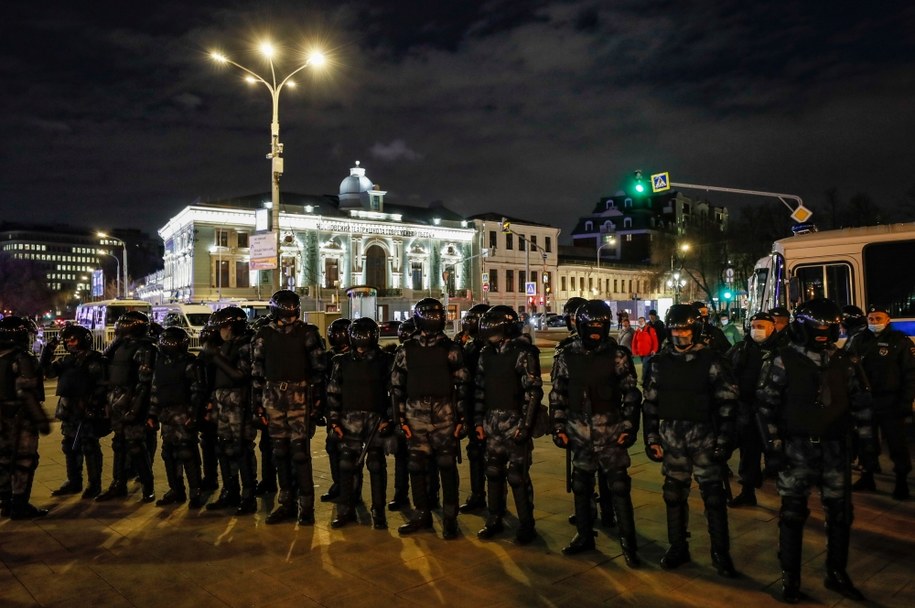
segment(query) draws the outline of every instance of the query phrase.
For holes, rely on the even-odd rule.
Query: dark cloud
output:
[[[846,195],[865,190],[883,205],[897,202],[913,184],[908,138],[915,129],[911,100],[915,95],[915,9],[897,2],[871,6],[840,3],[620,1],[513,2],[509,1],[416,2],[204,2],[154,2],[142,7],[101,2],[90,12],[54,0],[4,22],[0,68],[6,86],[0,98],[0,203],[5,219],[15,211],[31,221],[60,218],[76,223],[117,222],[154,230],[193,199],[245,194],[269,189],[269,97],[265,89],[246,85],[238,71],[213,65],[206,52],[217,47],[248,66],[265,67],[247,48],[265,35],[287,41],[278,64],[301,49],[296,40],[316,39],[332,51],[333,61],[324,74],[301,74],[300,86],[281,95],[281,138],[287,148],[283,190],[333,194],[355,159],[362,159],[370,179],[384,185],[392,200],[421,204],[436,200],[467,214],[495,209],[567,228],[601,196],[614,193],[631,170],[670,170],[675,180],[796,193],[813,203],[832,185]]]

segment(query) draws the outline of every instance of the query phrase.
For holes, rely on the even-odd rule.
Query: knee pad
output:
[[[497,460],[487,460],[485,466],[484,473],[487,479],[494,480],[500,480],[504,473],[503,464]]]
[[[85,439],[81,441],[81,451],[83,455],[94,454],[99,453],[101,450],[100,445],[98,439]]]
[[[448,469],[456,467],[456,460],[454,454],[439,454],[436,458],[436,463],[439,469]]]
[[[147,453],[145,444],[140,441],[128,441],[126,445],[127,451],[131,456],[135,456],[142,455]]]
[[[123,436],[119,434],[115,434],[112,438],[112,450],[116,452],[123,451],[127,450],[127,445],[125,440]]]
[[[469,459],[482,458],[484,454],[484,450],[485,446],[482,442],[471,442],[467,444],[466,452]]]
[[[680,503],[687,500],[689,493],[690,481],[683,482],[667,477],[662,488],[662,492],[665,503],[669,505]]]
[[[177,458],[183,462],[188,462],[193,461],[196,450],[196,445],[186,442],[181,442],[176,447],[175,453]]]
[[[611,493],[615,495],[629,495],[631,492],[631,479],[626,470],[624,469],[618,469],[605,472],[607,486],[609,487]]]
[[[807,502],[806,498],[798,497],[783,497],[779,515],[780,523],[790,527],[803,527],[808,517],[810,512],[807,506]]]
[[[517,464],[509,464],[506,476],[508,484],[513,487],[518,487],[524,485],[526,482],[527,475],[522,466]]]
[[[360,454],[349,448],[341,448],[337,456],[341,472],[345,471],[349,472],[354,470],[356,462]]]
[[[845,526],[851,526],[853,519],[853,512],[851,504],[845,501],[849,499],[837,499],[831,498],[823,500],[825,520],[827,525]]]
[[[293,462],[300,463],[308,462],[310,460],[311,456],[304,441],[294,441],[290,447]]]
[[[76,453],[73,448],[73,437],[63,437],[61,444],[62,448],[62,452],[66,455],[70,455]]]
[[[428,473],[429,464],[425,455],[417,452],[410,452],[408,459],[408,471],[412,473]]]
[[[378,473],[386,471],[386,464],[383,453],[380,449],[373,449],[368,451],[366,462],[366,466],[370,473]]]
[[[239,447],[237,442],[229,440],[219,439],[217,448],[219,453],[229,458],[236,458],[240,452]]]
[[[272,442],[272,448],[273,454],[275,458],[281,460],[285,458],[289,455],[290,451],[290,442],[287,440],[276,440]]]
[[[589,494],[593,493],[594,483],[594,471],[586,471],[579,469],[573,469],[572,482],[572,487],[573,493],[578,495],[583,494]]]
[[[707,508],[719,508],[726,506],[726,498],[724,488],[721,481],[714,481],[700,485],[700,491],[704,503]]]

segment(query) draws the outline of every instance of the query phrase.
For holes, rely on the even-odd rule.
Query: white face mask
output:
[[[751,329],[750,334],[753,341],[757,343],[763,343],[767,338],[766,331],[763,329]]]
[[[886,324],[868,324],[868,329],[874,333],[879,333],[883,331],[886,327]]]
[[[724,326],[728,325],[729,321],[729,319],[724,318],[720,320],[721,325]]]

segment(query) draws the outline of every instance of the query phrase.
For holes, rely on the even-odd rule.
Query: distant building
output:
[[[469,221],[437,203],[424,208],[385,202],[385,193],[367,177],[357,162],[340,184],[339,196],[282,193],[279,218],[283,287],[292,288],[302,296],[304,309],[348,312],[345,301],[348,294],[366,294],[373,290],[378,303],[373,315],[378,320],[406,317],[417,300],[429,296],[449,300],[451,314],[456,316],[471,303],[474,268],[471,253],[475,232]],[[185,301],[213,301],[226,298],[267,299],[272,294],[271,271],[251,271],[249,266],[256,210],[263,209],[270,196],[266,193],[244,197],[195,203],[184,208],[158,231],[165,247],[163,272],[150,277],[140,296],[152,302]]]
[[[547,312],[555,310],[554,302],[555,280],[558,261],[558,244],[560,229],[550,226],[496,213],[485,213],[470,217],[478,235],[474,250],[481,262],[475,265],[480,271],[479,278],[485,301],[491,305],[508,305],[521,312]],[[502,220],[509,221],[509,232],[502,232]],[[484,276],[488,281],[482,284]],[[473,293],[480,294],[476,288]],[[532,293],[527,293],[530,286]]]
[[[648,196],[633,196],[621,191],[614,196],[602,197],[589,215],[580,217],[571,235],[574,246],[588,248],[596,253],[600,247],[601,259],[605,259],[633,263],[651,263],[653,245],[663,240],[687,236],[691,229],[711,224],[723,232],[727,225],[728,213],[726,208],[711,205],[708,201],[694,200],[677,191]]]

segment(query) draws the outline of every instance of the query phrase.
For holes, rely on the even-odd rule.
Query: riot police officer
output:
[[[296,517],[299,524],[311,526],[314,522],[314,491],[310,441],[314,434],[319,412],[326,363],[324,344],[317,327],[301,320],[300,296],[289,290],[278,290],[270,299],[271,321],[259,329],[254,337],[252,369],[256,414],[267,418],[280,489],[278,505],[266,520],[266,524],[275,524]],[[293,474],[298,490],[297,500],[293,501]]]
[[[779,471],[777,487],[781,500],[779,519],[779,556],[782,572],[782,600],[795,604],[801,599],[800,580],[804,523],[810,514],[807,505],[811,486],[819,486],[825,514],[827,545],[825,586],[855,600],[863,599],[846,572],[852,516],[850,485],[849,435],[855,428],[860,440],[859,451],[873,453],[870,396],[861,386],[851,356],[833,345],[839,336],[840,310],[832,301],[820,298],[808,301],[797,307],[791,327],[792,344],[779,349],[771,360],[764,363],[756,399],[765,434],[764,445],[770,465]]]
[[[329,378],[332,368],[332,359],[338,355],[350,352],[348,329],[351,323],[350,319],[341,318],[335,320],[328,326],[327,335],[328,349],[326,353],[326,371],[327,375],[326,382],[329,382]],[[328,456],[330,472],[331,472],[332,484],[326,493],[322,494],[320,498],[322,502],[334,501],[340,494],[339,480],[340,476],[340,444],[339,439],[328,424],[325,446],[325,450]],[[357,475],[361,479],[361,470]]]
[[[620,541],[625,560],[630,567],[638,567],[641,562],[638,556],[633,507],[631,499],[631,479],[626,471],[631,464],[628,449],[636,440],[639,424],[639,407],[641,399],[636,371],[629,350],[618,346],[609,333],[613,323],[612,310],[602,300],[591,300],[578,309],[576,318],[577,338],[559,352],[554,362],[554,377],[550,400],[553,416],[553,439],[557,446],[571,450],[572,476],[577,533],[569,545],[562,550],[565,555],[572,555],[595,548],[592,526],[593,511],[591,505],[596,471],[603,470],[606,485],[599,488],[600,495],[609,495],[616,514]]]
[[[723,355],[731,348],[731,343],[720,328],[711,324],[709,308],[705,302],[697,301],[691,304],[696,310],[700,318],[700,329],[698,341],[704,344],[708,347]]]
[[[443,515],[443,538],[450,539],[457,538],[458,490],[457,449],[466,424],[464,408],[469,375],[463,363],[462,349],[444,334],[445,310],[440,301],[427,297],[414,306],[414,320],[419,334],[402,344],[396,352],[391,381],[394,412],[401,430],[406,437],[409,454],[408,465],[416,513],[411,520],[398,529],[402,535],[433,528],[427,486],[430,460],[435,460],[441,480]]]
[[[121,315],[115,323],[115,341],[105,350],[108,361],[108,383],[107,406],[114,435],[112,440],[113,458],[113,479],[108,489],[97,497],[96,501],[105,501],[127,495],[128,459],[134,464],[142,485],[141,502],[151,502],[155,499],[153,474],[147,446],[147,428],[146,424],[153,374],[155,367],[157,352],[156,346],[148,336],[149,320],[146,314],[138,311],[128,311]]]
[[[190,339],[186,331],[179,327],[174,326],[163,329],[158,339],[159,355],[156,360],[151,389],[150,406],[147,422],[149,428],[161,427],[162,441],[161,453],[170,489],[156,503],[157,507],[184,503],[190,494],[189,507],[196,508],[202,507],[200,453],[198,447],[197,422],[204,404],[205,381],[201,361],[188,352]],[[186,494],[182,472],[188,477]]]
[[[668,344],[648,365],[643,404],[646,452],[651,460],[661,463],[664,477],[663,494],[667,509],[668,538],[671,546],[661,560],[661,568],[672,569],[691,561],[687,539],[688,499],[692,476],[696,477],[704,504],[711,544],[712,562],[720,576],[731,577],[737,576],[730,554],[725,478],[727,461],[733,449],[735,412],[738,390],[724,358],[701,341],[701,323],[695,306],[676,304],[667,313]]]
[[[209,401],[198,422],[199,438],[202,461],[202,470],[201,491],[206,492],[215,490],[219,487],[218,480],[218,446],[217,425],[214,413],[209,409]],[[207,351],[217,350],[222,343],[218,327],[212,324],[213,316],[212,313],[207,323],[200,332],[199,339],[202,355]],[[212,386],[215,375],[215,366],[209,358],[204,355],[201,359],[206,385],[204,394],[208,396],[212,393]]]
[[[105,363],[101,353],[94,349],[91,331],[78,325],[68,324],[61,331],[59,337],[48,342],[42,353],[41,364],[47,378],[58,378],[56,393],[59,398],[55,416],[61,421],[62,449],[66,460],[67,480],[61,487],[51,493],[53,497],[83,492],[82,475],[83,461],[86,467],[88,482],[83,498],[95,498],[101,491],[102,453],[98,439],[111,431],[104,417],[106,386],[106,374]],[[54,360],[55,350],[61,341],[67,354]]]
[[[327,392],[327,407],[328,425],[339,446],[339,482],[340,494],[337,515],[330,525],[337,529],[356,520],[355,506],[357,501],[355,473],[361,469],[360,455],[365,451],[365,462],[369,472],[372,499],[370,511],[374,529],[385,529],[387,525],[385,513],[387,475],[382,438],[392,430],[391,423],[389,389],[391,374],[392,356],[378,348],[380,330],[377,323],[369,318],[359,318],[348,325],[349,350],[334,357]]]
[[[388,504],[388,511],[398,511],[410,507],[409,490],[409,475],[408,466],[409,454],[405,437],[401,432],[393,433],[394,441],[394,496]],[[398,327],[397,332],[398,343],[402,344],[413,337],[416,333],[416,326],[412,317],[404,320]],[[396,351],[396,344],[389,352],[393,355]],[[434,476],[430,475],[430,480]]]
[[[7,316],[0,320],[0,515],[8,515],[13,519],[27,519],[46,515],[49,511],[31,505],[29,501],[35,472],[39,462],[38,445],[38,434],[48,435],[50,431],[49,420],[41,405],[44,398],[42,373],[39,360],[28,350],[33,327],[28,320],[15,316]]]
[[[520,337],[521,333],[519,316],[508,306],[499,305],[491,308],[484,313],[479,321],[479,335],[487,342],[480,352],[475,377],[474,436],[485,445],[485,472],[489,488],[489,517],[477,536],[482,539],[492,538],[504,530],[503,517],[505,510],[505,481],[512,488],[519,525],[515,540],[520,544],[530,543],[536,536],[533,509],[533,489],[530,473],[534,428],[542,409],[541,402],[543,394],[538,349]]]
[[[791,342],[790,333],[788,329],[790,322],[790,312],[785,306],[776,306],[768,311],[774,320],[775,326],[776,344],[777,348],[788,346]]]
[[[207,511],[232,510],[239,515],[254,513],[257,509],[255,494],[257,468],[254,444],[257,432],[251,399],[251,345],[253,333],[247,326],[247,317],[242,308],[227,306],[213,313],[208,323],[220,334],[219,346],[209,345],[201,351],[201,358],[211,365],[210,393],[208,399],[209,417],[216,420],[217,450],[223,485],[219,497],[207,505]]]
[[[740,451],[740,457],[738,470],[742,491],[728,503],[730,507],[753,506],[757,504],[755,489],[762,487],[763,477],[761,465],[762,451],[761,439],[757,423],[755,400],[757,384],[764,359],[771,356],[776,347],[776,339],[774,320],[768,313],[762,312],[752,315],[749,321],[750,331],[728,351],[727,358],[738,384],[739,394],[737,418],[737,445]]]
[[[486,507],[486,482],[484,453],[485,443],[479,440],[476,433],[469,433],[466,450],[470,477],[470,494],[466,502],[459,507],[460,513],[469,513]],[[480,352],[486,343],[480,335],[479,326],[481,317],[490,307],[486,304],[477,304],[469,309],[461,321],[462,329],[455,337],[455,342],[463,346],[465,366],[471,374],[476,373]],[[473,404],[465,405],[465,411],[473,411]]]
[[[871,385],[874,433],[886,440],[890,458],[893,462],[896,481],[892,495],[894,499],[903,500],[911,496],[906,478],[912,469],[911,458],[905,436],[905,418],[912,414],[912,404],[915,397],[915,349],[906,334],[893,328],[888,307],[872,304],[867,309],[867,329],[860,332],[849,338],[846,350],[860,358],[861,364]],[[876,459],[863,470],[861,477],[853,486],[854,490],[877,490],[874,478]]]

